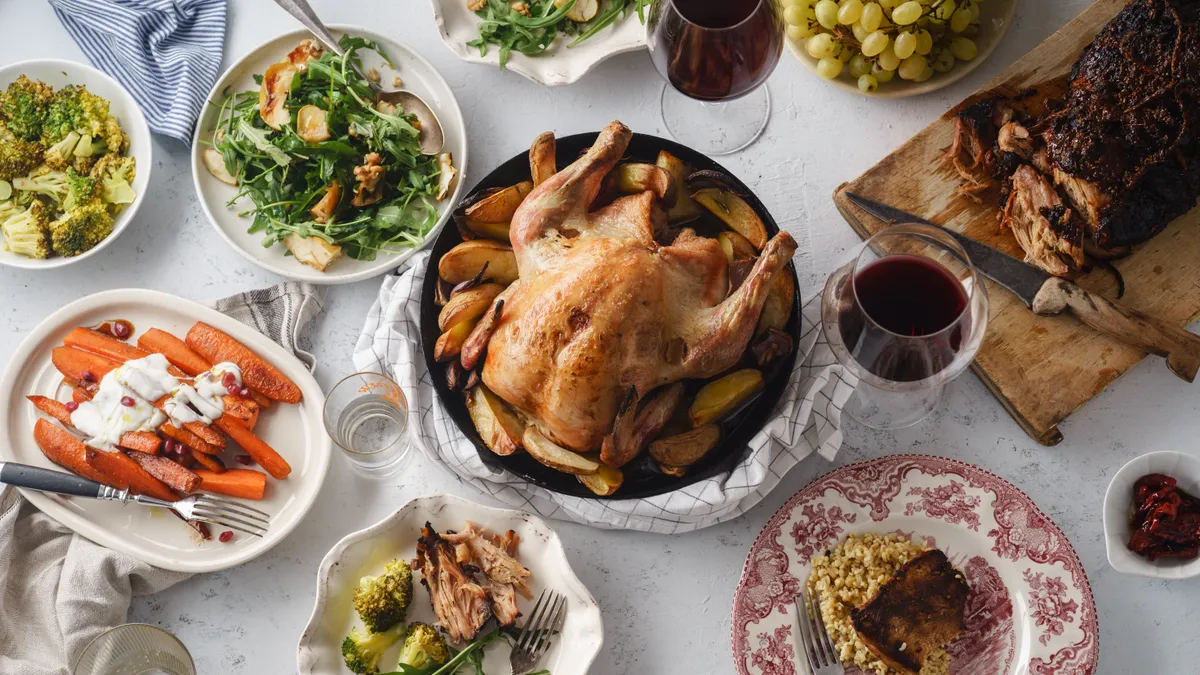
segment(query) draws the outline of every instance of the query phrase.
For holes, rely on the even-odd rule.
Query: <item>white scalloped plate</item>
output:
[[[638,19],[634,12],[575,47],[568,47],[568,38],[561,36],[540,56],[528,56],[514,51],[505,67],[537,83],[549,86],[559,86],[574,83],[600,63],[619,54],[643,49],[647,44],[645,27]],[[479,17],[467,8],[467,0],[431,0],[434,15],[442,40],[463,61],[499,67],[498,47],[491,45],[486,55],[481,55],[479,49],[466,44],[479,36],[478,29]]]
[[[548,669],[555,675],[586,675],[603,643],[603,628],[600,610],[592,595],[573,572],[558,535],[540,518],[523,512],[482,506],[448,494],[415,498],[377,524],[345,537],[325,555],[318,572],[315,608],[298,644],[298,668],[301,675],[343,675],[347,672],[341,654],[341,643],[358,620],[352,607],[352,592],[363,575],[378,574],[388,560],[399,557],[410,561],[415,555],[420,529],[428,520],[436,530],[461,529],[468,520],[495,531],[515,530],[520,537],[519,558],[533,573],[532,589],[535,596],[547,587],[566,595],[568,606],[559,641],[551,647],[539,667]],[[406,620],[433,624],[436,619],[430,606],[428,592],[418,583],[414,583],[414,597]],[[508,648],[496,644],[488,649],[485,667],[488,673],[508,673]],[[400,646],[392,646],[380,663],[383,673],[394,666]],[[527,615],[532,603],[520,598],[520,608]]]
[[[331,454],[331,441],[324,431],[322,417],[324,398],[321,388],[303,364],[277,344],[245,324],[212,309],[166,293],[140,289],[124,289],[98,293],[70,303],[43,320],[16,349],[0,381],[0,461],[12,461],[60,470],[42,454],[31,433],[40,413],[23,398],[34,393],[69,401],[70,391],[51,362],[51,352],[71,329],[114,319],[127,319],[135,326],[135,336],[154,326],[182,338],[195,322],[202,321],[219,328],[258,353],[295,382],[301,388],[302,400],[298,405],[278,404],[263,412],[255,432],[289,462],[293,471],[285,481],[268,480],[266,499],[253,504],[273,516],[269,532],[263,539],[237,533],[232,542],[203,541],[185,524],[165,510],[22,490],[22,494],[37,508],[85,538],[161,568],[195,574],[231,568],[266,553],[297,527],[313,504],[324,481]]]

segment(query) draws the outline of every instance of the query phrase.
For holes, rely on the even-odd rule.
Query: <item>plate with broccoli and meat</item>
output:
[[[106,74],[84,65],[56,59],[21,62],[0,68],[0,264],[29,269],[57,268],[92,256],[118,236],[135,215],[148,184],[151,165],[149,127],[132,97]]]
[[[510,646],[527,616],[532,615],[538,595],[549,588],[565,597],[566,605],[557,638],[536,668],[544,675],[586,675],[604,640],[601,613],[595,600],[572,571],[558,536],[543,520],[525,513],[482,506],[446,494],[416,498],[376,525],[347,536],[326,555],[319,568],[315,609],[299,642],[298,663],[300,675],[442,675],[467,671],[493,675],[508,675]]]
[[[295,31],[268,41],[238,61],[217,82],[197,123],[192,152],[193,176],[202,207],[219,234],[244,257],[263,268],[290,279],[323,284],[344,283],[370,278],[398,266],[439,230],[450,216],[467,162],[465,122],[450,87],[426,60],[404,45],[362,28],[333,26],[344,56],[323,47],[305,31]],[[440,123],[445,144],[435,151],[422,142],[431,123],[388,96],[373,94],[372,84],[386,92],[409,91],[426,102]]]

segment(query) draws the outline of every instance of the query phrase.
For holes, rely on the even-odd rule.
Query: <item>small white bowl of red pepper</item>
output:
[[[1103,516],[1108,560],[1113,568],[1122,573],[1165,579],[1184,579],[1200,575],[1200,457],[1173,451],[1161,451],[1140,456],[1129,462],[1116,473],[1107,489]]]

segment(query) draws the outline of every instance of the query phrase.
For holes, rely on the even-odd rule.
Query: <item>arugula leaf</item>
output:
[[[652,0],[606,0],[602,10],[590,22],[574,22],[566,16],[577,0],[570,0],[558,8],[553,0],[525,0],[524,5],[527,15],[514,8],[510,0],[488,0],[484,8],[476,12],[481,21],[478,25],[480,36],[466,44],[480,50],[481,56],[486,56],[492,44],[499,48],[499,66],[504,69],[513,51],[530,56],[536,56],[546,51],[561,34],[578,36],[567,46],[574,47],[592,37],[632,11],[636,12],[641,22],[645,24],[645,10]]]

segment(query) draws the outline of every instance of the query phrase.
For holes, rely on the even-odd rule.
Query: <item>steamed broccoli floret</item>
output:
[[[44,123],[54,96],[52,88],[44,83],[32,80],[23,75],[8,86],[7,90],[0,96],[0,114],[14,135],[25,141],[37,141],[42,133]]]
[[[50,256],[49,220],[44,204],[36,200],[28,209],[23,209],[10,201],[0,203],[0,230],[2,234],[4,249],[16,254],[31,258],[44,259]]]
[[[19,192],[34,193],[48,197],[58,204],[62,203],[67,196],[69,187],[68,174],[64,171],[55,171],[44,167],[27,177],[17,177],[12,182],[14,188]]]
[[[75,158],[74,151],[82,138],[77,132],[71,131],[45,151],[44,160],[47,166],[58,171],[64,171],[71,165]]]
[[[379,671],[378,666],[381,654],[390,647],[399,639],[401,632],[397,630],[388,631],[380,633],[371,633],[364,635],[355,627],[344,640],[342,646],[342,653],[346,665],[350,670],[359,675],[376,675]]]
[[[25,176],[43,162],[43,146],[40,142],[23,140],[13,133],[4,121],[0,120],[0,180],[11,180],[15,178]]]
[[[375,632],[385,631],[404,620],[412,595],[412,571],[405,561],[397,559],[386,564],[384,574],[374,577],[363,577],[354,593],[353,600],[354,607],[368,630]]]
[[[423,623],[415,622],[408,627],[405,636],[405,640],[399,656],[399,665],[404,665],[422,669],[432,665],[440,665],[446,663],[450,657],[448,646],[444,637],[432,627]]]
[[[102,199],[109,204],[124,204],[133,202],[136,196],[131,186],[136,174],[136,163],[134,157],[125,157],[109,154],[99,159],[91,170],[90,176],[101,181],[102,185]]]
[[[81,206],[87,205],[100,200],[102,195],[102,188],[101,181],[88,175],[79,173],[72,167],[67,172],[67,193],[62,203],[63,209],[69,211]]]
[[[54,94],[53,101],[49,104],[42,130],[42,140],[48,144],[54,144],[66,137],[69,133],[74,132],[81,136],[104,137],[107,123],[110,118],[108,101],[87,91],[86,87],[69,85]]]
[[[99,199],[70,210],[51,224],[51,237],[52,249],[56,254],[66,257],[77,256],[91,249],[112,233],[114,222],[105,205]]]
[[[105,122],[103,131],[92,139],[96,154],[123,154],[129,149],[129,140],[127,135],[122,129],[116,118],[109,116]]]

